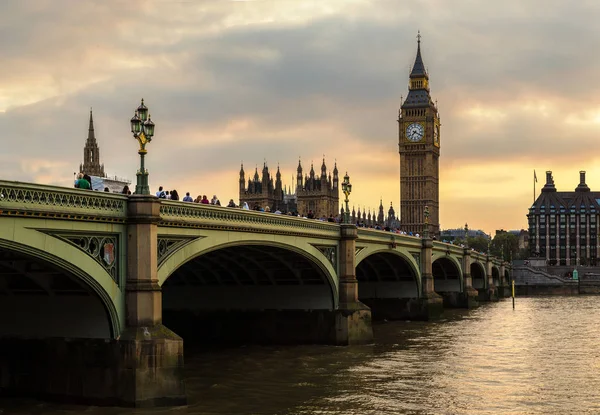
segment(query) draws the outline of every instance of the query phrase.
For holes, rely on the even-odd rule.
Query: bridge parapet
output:
[[[239,231],[248,231],[260,233],[270,233],[282,235],[298,235],[316,237],[328,239],[339,239],[340,233],[340,228],[338,224],[271,213],[258,212],[239,209],[184,202],[161,200],[160,212],[161,220],[158,226],[170,226]]]
[[[55,186],[39,185],[8,181],[0,181],[0,215],[9,216],[25,216],[93,221],[125,222],[127,217],[127,196],[123,195],[79,189],[73,189]]]
[[[364,228],[358,228],[358,242],[362,243],[366,242],[378,244],[386,244],[395,247],[395,245],[399,244],[405,247],[411,247],[420,250],[422,245],[422,240],[421,238],[384,231]]]
[[[433,241],[433,251],[434,255],[436,254],[443,253],[447,255],[451,255],[459,257],[462,257],[464,253],[464,248],[458,245],[451,244],[437,241]]]

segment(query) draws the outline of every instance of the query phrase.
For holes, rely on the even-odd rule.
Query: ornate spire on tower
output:
[[[419,30],[418,32],[417,38],[418,42],[417,53],[413,67],[410,74],[410,78],[417,78],[424,77],[428,79],[428,75],[424,64],[422,58],[420,48],[421,36]]]
[[[92,109],[90,107],[90,113],[88,133],[84,149],[84,155],[83,162],[80,166],[80,172],[92,176],[106,177],[104,170],[104,166],[100,164],[99,147],[96,140],[93,119]]]

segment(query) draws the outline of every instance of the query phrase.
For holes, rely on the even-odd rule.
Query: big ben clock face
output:
[[[408,140],[412,142],[417,142],[421,140],[423,138],[424,134],[424,128],[422,124],[418,123],[413,123],[409,125],[408,125],[405,132],[405,135]]]

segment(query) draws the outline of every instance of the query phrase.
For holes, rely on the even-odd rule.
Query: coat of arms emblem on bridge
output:
[[[111,266],[113,263],[115,259],[115,247],[114,243],[112,243],[108,242],[103,245],[102,250],[102,258],[104,262],[105,262],[107,266]]]

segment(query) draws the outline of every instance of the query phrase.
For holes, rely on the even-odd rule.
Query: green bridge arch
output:
[[[53,222],[51,227],[39,227],[44,223],[38,219],[12,217],[14,218],[2,218],[2,226],[0,226],[0,249],[23,254],[35,260],[49,263],[70,275],[76,278],[97,295],[106,311],[111,337],[115,338],[119,336],[125,323],[124,300],[123,294],[117,283],[98,262],[81,250],[69,243],[49,234],[58,229],[67,229],[72,228],[73,224],[62,224]]]
[[[316,265],[326,278],[331,290],[333,309],[337,308],[339,301],[339,280],[337,270],[337,264],[330,262],[317,247],[327,246],[334,249],[339,253],[338,241],[333,241],[327,245],[322,241],[316,241],[311,238],[284,235],[258,234],[247,232],[223,231],[214,230],[200,231],[192,230],[182,234],[181,230],[166,228],[159,228],[159,238],[172,236],[176,234],[180,237],[188,238],[187,242],[183,243],[179,248],[168,255],[160,264],[158,268],[158,283],[161,287],[172,274],[185,264],[207,253],[223,249],[244,246],[264,246],[287,250],[299,255]]]

